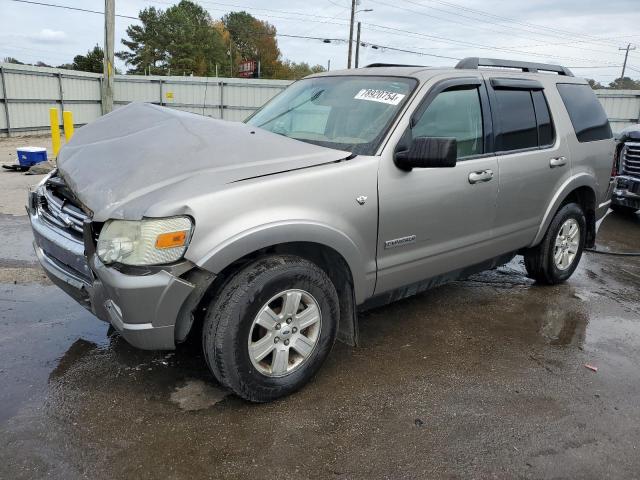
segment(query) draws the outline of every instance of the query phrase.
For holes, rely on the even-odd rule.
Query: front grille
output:
[[[640,143],[627,143],[623,151],[622,168],[622,172],[625,174],[636,177],[640,177]]]
[[[67,190],[65,185],[59,177],[53,177],[43,186],[39,200],[39,212],[43,219],[56,227],[65,231],[78,239],[82,239],[83,233],[83,222],[89,217],[80,207],[76,201]]]

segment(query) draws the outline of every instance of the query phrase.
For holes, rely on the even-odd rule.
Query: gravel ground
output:
[[[323,479],[510,478],[622,479],[637,478],[640,467],[640,259],[586,253],[570,282],[554,287],[537,286],[525,277],[519,257],[508,265],[360,315],[362,342],[357,349],[338,344],[318,376],[301,392],[268,405],[250,405],[220,389],[207,370],[196,340],[170,353],[137,351],[45,279],[30,248],[31,235],[24,209],[24,188],[38,179],[0,171],[0,228],[6,240],[0,244],[0,449],[0,479],[241,478]],[[603,223],[598,238],[599,248],[640,252],[640,218],[610,214]],[[4,161],[21,140],[0,141],[0,158]]]

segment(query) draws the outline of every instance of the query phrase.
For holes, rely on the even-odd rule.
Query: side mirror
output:
[[[406,150],[397,151],[394,157],[394,161],[397,167],[403,170],[410,171],[414,168],[450,168],[455,167],[457,159],[457,141],[455,138],[435,137],[417,137],[412,139],[411,143]]]

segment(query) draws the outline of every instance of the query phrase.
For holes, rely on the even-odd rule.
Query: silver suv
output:
[[[561,66],[472,58],[448,69],[387,65],[315,75],[296,82],[243,123],[226,122],[147,104],[129,104],[80,129],[58,157],[58,169],[31,192],[28,206],[38,258],[51,279],[99,318],[108,322],[132,345],[146,349],[172,349],[190,335],[201,335],[207,364],[220,383],[245,399],[262,403],[290,393],[304,385],[323,363],[336,339],[355,345],[358,338],[357,311],[397,300],[434,286],[503,264],[523,254],[529,275],[543,285],[566,281],[576,269],[584,247],[594,246],[597,222],[610,204],[614,143],[606,115],[586,82]]]

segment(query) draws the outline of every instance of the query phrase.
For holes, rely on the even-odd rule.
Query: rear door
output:
[[[488,99],[484,83],[481,78],[465,77],[440,81],[430,89],[412,115],[410,124],[404,132],[402,139],[420,137],[455,137],[458,142],[458,159],[455,168],[416,168],[409,172],[398,169],[393,161],[393,152],[397,145],[385,150],[381,160],[379,179],[379,218],[377,294],[414,283],[481,262],[494,256],[495,249],[491,242],[498,188],[498,165],[489,143],[492,135]]]
[[[495,145],[500,173],[498,201],[494,233],[497,248],[503,252],[512,251],[528,246],[535,237],[547,207],[563,182],[571,176],[571,166],[566,142],[556,132],[555,123],[548,105],[547,95],[558,95],[553,91],[548,91],[539,80],[506,78],[504,74],[485,73],[491,105],[495,136]]]

